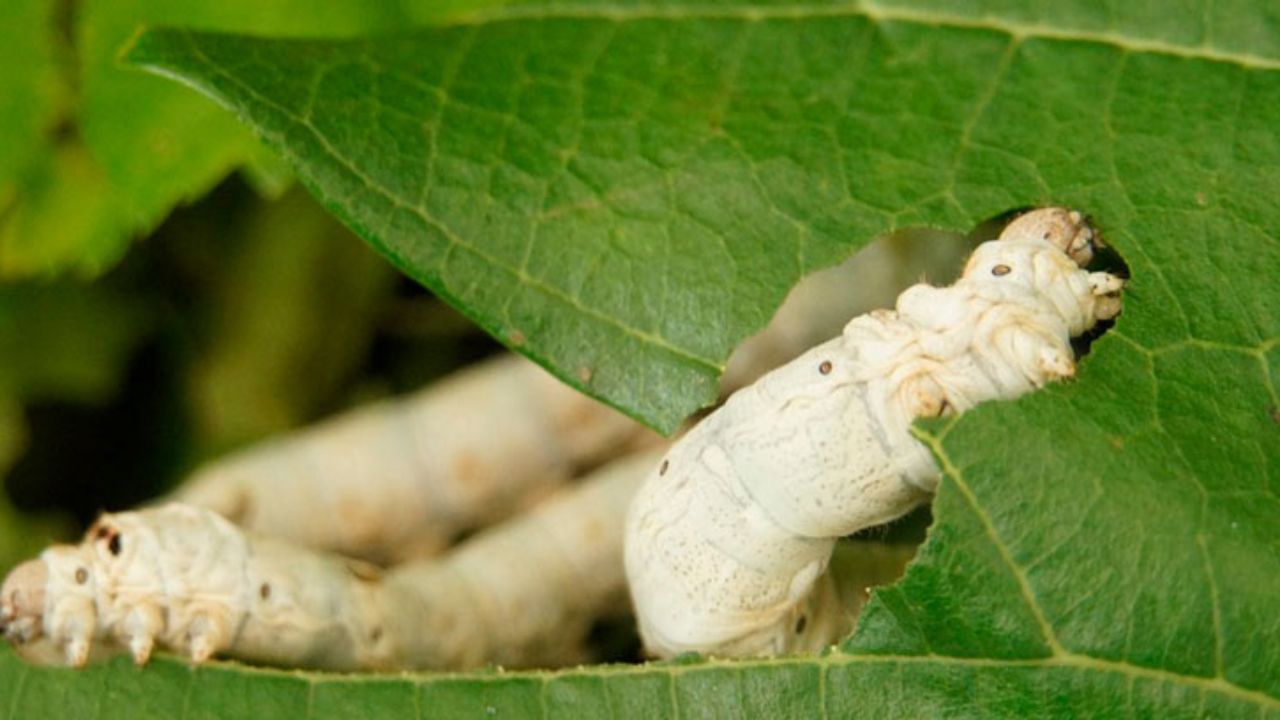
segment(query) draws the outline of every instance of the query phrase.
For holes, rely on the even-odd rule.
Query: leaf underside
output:
[[[1054,19],[997,6],[939,11],[925,5],[618,5],[521,10],[378,41],[279,41],[158,29],[138,37],[128,59],[193,84],[224,102],[280,150],[317,195],[396,263],[497,334],[566,378],[591,377],[589,391],[668,430],[712,394],[717,371],[736,342],[761,325],[793,281],[895,226],[930,224],[962,229],[1009,208],[1053,202],[1088,210],[1133,272],[1124,315],[1082,363],[1078,380],[923,429],[945,469],[930,536],[904,581],[875,595],[852,638],[823,658],[581,669],[556,673],[350,677],[278,673],[220,664],[193,672],[167,660],[142,673],[119,661],[83,673],[29,668],[0,655],[0,698],[9,698],[8,716],[37,717],[71,703],[133,717],[290,714],[314,717],[465,717],[914,716],[1280,717],[1280,421],[1280,249],[1279,30],[1265,8],[1220,3],[1181,11],[1135,4],[1121,17],[1090,17],[1087,4],[1053,4]]]

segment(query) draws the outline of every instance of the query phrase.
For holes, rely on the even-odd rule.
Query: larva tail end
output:
[[[1070,355],[1057,348],[1042,348],[1039,354],[1039,367],[1044,377],[1049,380],[1059,380],[1074,377],[1076,370],[1075,364]]]
[[[8,641],[20,644],[31,642],[40,636],[49,573],[47,564],[39,558],[22,563],[11,572],[0,587],[0,631]]]

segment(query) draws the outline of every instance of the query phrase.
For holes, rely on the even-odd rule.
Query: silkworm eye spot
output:
[[[271,586],[267,583],[262,583],[259,589],[259,595],[261,599],[266,600],[270,598],[271,594]]]
[[[1011,271],[1011,267],[1007,265],[1003,264],[999,264],[992,268],[992,275],[999,277],[1009,274]]]
[[[669,467],[669,461],[665,459],[661,463],[659,470],[659,475],[661,476],[665,475]]]
[[[819,366],[819,372],[824,375],[829,374],[832,370],[833,366],[830,361],[823,361]]]
[[[88,581],[89,575],[88,571],[82,567],[76,569],[75,576],[75,581],[79,584],[83,585]]]
[[[796,620],[794,631],[797,636],[803,633],[806,627],[807,623],[807,616],[802,615]]]
[[[110,536],[107,542],[107,550],[114,556],[119,556],[122,550],[122,543],[120,535],[117,533]]]

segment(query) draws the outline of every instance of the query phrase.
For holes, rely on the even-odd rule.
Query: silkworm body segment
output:
[[[330,642],[346,643],[351,634],[344,627],[371,615],[358,583],[351,582],[351,567],[334,557],[318,555],[248,535],[214,513],[203,509],[175,504],[156,509],[103,516],[79,546],[55,545],[11,574],[0,593],[0,614],[7,636],[21,647],[42,638],[61,646],[68,664],[84,665],[94,644],[125,646],[140,665],[146,662],[157,645],[178,649],[198,662],[235,643],[255,657],[292,659],[336,652]],[[367,656],[366,663],[376,667],[376,647],[349,647],[342,651]]]
[[[56,545],[13,571],[0,588],[0,629],[22,654],[38,661],[85,665],[93,652],[126,649],[143,665],[156,647],[179,651],[198,663],[216,654],[267,664],[349,671],[421,668],[460,669],[497,662],[509,667],[575,663],[588,659],[584,642],[594,619],[618,606],[625,595],[622,561],[622,516],[656,454],[650,450],[606,465],[575,486],[563,489],[523,516],[476,535],[441,557],[402,565],[384,573],[365,563],[268,538],[241,529],[210,510],[176,503],[138,511],[103,515],[78,545]]]
[[[1026,214],[973,253],[960,280],[946,288],[916,285],[901,294],[894,311],[877,311],[852,319],[839,337],[813,349],[741,391],[679,441],[652,473],[629,510],[625,551],[628,580],[647,651],[660,657],[691,651],[738,656],[814,650],[837,639],[852,623],[831,600],[826,568],[836,538],[900,516],[927,499],[936,488],[939,473],[927,449],[909,433],[913,418],[961,412],[985,400],[1012,398],[1076,372],[1070,338],[1119,313],[1122,279],[1081,269],[1093,255],[1094,234],[1078,212],[1051,207]]]

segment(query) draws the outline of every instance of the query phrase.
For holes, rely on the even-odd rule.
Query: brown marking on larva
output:
[[[940,406],[938,412],[939,417],[943,416],[950,408],[950,404],[948,399],[944,397],[941,401]]]
[[[259,595],[262,600],[269,600],[272,591],[269,583],[263,582],[260,586],[259,591]]]
[[[807,617],[804,615],[802,615],[797,619],[794,630],[796,635],[799,635],[803,633],[807,625]]]
[[[659,470],[659,475],[664,476],[669,468],[669,460],[664,459],[661,464]]]
[[[466,451],[459,451],[454,456],[452,466],[452,473],[457,483],[465,487],[473,487],[486,481],[486,467],[482,458],[475,453]]]
[[[120,534],[117,532],[110,535],[107,541],[107,548],[111,555],[118,557],[122,551],[122,543]]]
[[[563,406],[562,411],[557,413],[555,421],[566,433],[579,433],[586,429],[597,427],[602,421],[602,412],[608,410],[601,404],[583,397]]]
[[[370,641],[377,643],[381,638],[383,633],[381,627],[376,627],[371,630],[370,636]]]
[[[359,491],[346,491],[339,494],[337,498],[336,510],[339,515],[340,529],[343,543],[347,546],[367,547],[381,537],[385,529],[384,519],[376,507],[369,502],[366,493]]]
[[[89,574],[86,568],[81,567],[76,569],[75,574],[75,581],[79,584],[83,585],[89,580]]]
[[[447,467],[451,475],[446,479],[465,501],[474,503],[497,494],[495,487],[500,481],[490,464],[482,454],[465,450],[454,452]]]
[[[998,277],[1006,275],[1011,272],[1011,267],[1004,264],[999,264],[993,267],[992,272],[993,275]],[[1048,239],[1048,234],[1046,234],[1046,239]]]
[[[374,583],[379,582],[382,578],[382,571],[376,566],[369,563],[353,559],[346,559],[345,562],[348,569],[354,577],[363,582]]]
[[[582,532],[583,540],[592,544],[597,543],[603,539],[604,535],[604,529],[601,523],[597,519],[593,519],[582,525]]]
[[[224,516],[231,522],[235,524],[244,525],[248,524],[246,520],[253,508],[251,500],[246,492],[238,492],[232,505],[226,509]]]
[[[833,367],[832,362],[828,360],[824,360],[819,366],[819,372],[824,375],[828,374],[832,371]]]

